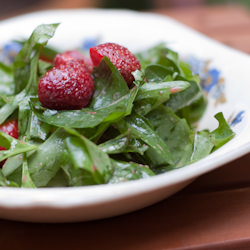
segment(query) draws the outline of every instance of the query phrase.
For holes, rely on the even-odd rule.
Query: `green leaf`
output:
[[[7,149],[8,150],[4,150],[0,151],[0,161],[4,160],[12,156],[18,155],[18,154],[30,151],[36,149],[37,147],[36,145],[32,145],[25,142],[20,141],[0,131],[0,146],[1,146]]]
[[[51,61],[52,62],[54,58],[57,54],[61,53],[61,51],[56,49],[49,46],[44,46],[41,51],[40,53],[40,57],[45,60],[47,61]]]
[[[174,164],[174,160],[166,144],[165,143],[158,134],[152,127],[149,121],[144,117],[138,114],[132,114],[132,115],[125,118],[124,119],[123,124],[122,122],[116,123],[116,126],[123,132],[127,131],[129,129],[130,133],[137,138],[140,139],[146,143],[155,154],[162,157],[166,163],[173,164]]]
[[[115,138],[107,141],[103,143],[98,145],[99,149],[100,147],[102,151],[108,154],[115,154],[131,152],[139,153],[139,154],[143,155],[144,153],[148,148],[148,146],[140,140],[132,137],[130,134],[121,134]]]
[[[196,82],[192,81],[190,81],[190,87],[181,92],[171,95],[170,99],[165,103],[166,107],[170,108],[175,112],[185,107],[190,105],[194,102],[196,101],[204,95],[200,87]]]
[[[24,44],[22,48],[17,55],[14,62],[14,73],[16,86],[15,87],[15,93],[19,93],[20,91],[24,89],[28,81],[31,71],[30,63],[34,55],[35,55],[40,52],[40,51],[44,45],[45,46],[50,38],[54,35],[55,31],[59,24],[42,24],[44,25],[39,25],[33,32],[30,37]]]
[[[148,178],[155,175],[153,171],[152,172],[148,166],[132,162],[125,162],[112,160],[112,164],[114,168],[114,172],[111,179],[110,178],[109,183],[118,183],[127,181],[131,180],[135,180],[139,179]]]
[[[40,121],[37,116],[33,111],[30,111],[28,121],[26,132],[26,135],[28,139],[39,139],[43,141],[45,141],[48,137],[51,131],[52,126],[46,123]]]
[[[26,134],[29,118],[30,114],[29,97],[26,96],[23,100],[19,102],[18,107],[18,124],[19,136],[21,137],[26,136],[27,132]]]
[[[163,105],[149,113],[147,116],[154,130],[160,137],[164,141],[168,148],[170,154],[174,160],[174,164],[171,165],[177,165],[181,160],[183,156],[183,152],[187,149],[186,148],[188,144],[192,143],[192,139],[190,136],[191,131],[187,123],[184,119],[181,119],[177,116],[174,113],[171,109],[166,109]],[[146,155],[154,166],[162,165],[167,164],[162,154],[160,155],[156,154],[156,152],[150,148],[146,153]]]
[[[145,70],[145,76],[149,83],[150,82],[160,82],[164,81],[167,76],[171,76],[172,78],[173,73],[174,72],[170,70],[166,67],[158,64],[150,64],[152,65],[148,65]]]
[[[192,67],[186,62],[180,61],[180,66],[184,74],[184,76],[187,80],[196,82],[198,84],[200,83],[200,79],[199,75],[195,74],[193,74]]]
[[[166,67],[170,70],[174,71],[175,72],[179,72],[177,73],[184,77],[184,74],[181,67],[180,68],[180,63],[178,53],[168,48],[164,48],[166,49],[163,49],[161,53],[162,53],[160,57],[159,58],[157,63]]]
[[[67,177],[63,169],[60,169],[57,173],[50,181],[47,185],[47,187],[67,187],[69,186],[68,182]]]
[[[14,77],[13,73],[13,69],[12,66],[10,66],[6,65],[1,62],[0,63],[0,94],[5,95],[13,95],[15,90]]]
[[[214,144],[212,142],[210,132],[206,130],[204,130],[195,134],[194,139],[193,147],[193,151],[191,156],[190,161],[193,162],[197,161],[205,157],[210,154],[213,148],[214,148]]]
[[[133,75],[135,80],[134,79],[134,84],[137,85],[143,84],[145,82],[144,80],[145,76],[144,78],[144,74],[143,72],[139,70],[135,70],[135,71],[131,73]]]
[[[54,66],[50,63],[46,62],[42,60],[39,60],[38,63],[38,75],[41,77],[45,75],[47,71],[48,71]]]
[[[23,161],[23,154],[21,154],[11,157],[9,157],[6,161],[3,168],[2,169],[3,174],[7,177],[14,173],[17,169],[21,168]],[[34,151],[29,151],[32,152]],[[21,180],[21,177],[20,178]]]
[[[23,159],[22,172],[21,187],[26,188],[34,188],[36,187],[31,178],[30,175],[28,167],[28,161],[27,163],[26,153],[23,154]]]
[[[138,113],[144,115],[148,113],[152,110],[156,108],[161,104],[166,102],[170,97],[171,92],[172,93],[176,93],[184,90],[190,86],[191,85],[187,82],[183,81],[170,81],[172,82],[150,83],[146,83],[144,84],[140,87],[136,98],[134,110]]]
[[[222,112],[215,114],[215,117],[219,123],[219,124],[218,128],[211,132],[211,134],[213,137],[213,139],[212,139],[215,146],[214,150],[218,149],[220,147],[233,138],[235,134],[234,133],[226,121],[222,113]]]
[[[0,170],[0,186],[3,187],[18,187],[18,185],[14,182],[10,181],[3,175],[2,170],[1,168]]]
[[[95,78],[94,77],[95,85],[95,91],[91,102],[90,105],[93,109],[98,109],[102,107],[108,106],[112,103],[116,102],[117,101],[128,94],[129,94],[129,89],[124,79],[120,73],[107,57],[104,57],[99,65],[95,70],[94,74]]]
[[[28,82],[25,89],[18,94],[17,95],[6,98],[6,104],[0,108],[0,124],[4,122],[19,106],[18,122],[19,124],[19,131],[21,136],[24,136],[26,131],[27,125],[27,120],[29,116],[30,112],[29,102],[30,96],[31,95],[37,94],[37,85],[38,87],[37,73],[38,53],[36,53],[31,60],[30,65],[31,70],[29,75]]]
[[[182,118],[185,118],[190,125],[195,124],[193,125],[197,125],[195,123],[201,118],[205,111],[207,106],[207,100],[205,96],[203,95],[197,100],[196,100],[188,106],[185,107],[177,111],[177,115]]]
[[[26,95],[26,91],[25,90],[12,97],[9,97],[5,105],[0,108],[0,124],[4,123],[4,122],[17,108],[20,102],[24,99]]]
[[[43,60],[49,61],[53,61],[54,57],[58,54],[62,52],[52,47],[48,46],[43,46],[40,52],[40,56],[42,59]],[[25,40],[15,40],[13,41],[22,45],[26,43],[27,43],[27,39]]]
[[[36,54],[32,59],[30,65],[31,69],[30,74],[29,81],[25,89],[26,93],[27,93],[25,98],[19,102],[18,106],[19,106],[18,118],[19,132],[20,136],[26,136],[30,139],[32,138],[36,138],[44,140],[47,136],[50,128],[50,125],[45,125],[39,121],[38,122],[38,117],[32,111],[29,104],[31,96],[33,95],[37,95],[38,83],[38,76],[37,78],[38,70],[38,53],[36,53]]]
[[[178,53],[168,48],[167,48],[165,43],[162,43],[158,45],[145,51],[136,54],[136,55],[139,60],[141,64],[142,69],[144,69],[150,64],[158,64],[167,68],[170,72],[179,74],[184,77],[184,74],[180,65],[179,56],[178,58]]]
[[[33,56],[30,62],[30,71],[29,75],[28,82],[25,88],[27,92],[27,94],[32,95],[37,95],[38,87],[38,76],[37,78],[38,70],[38,66],[39,54],[37,51]]]
[[[70,142],[74,142],[79,146],[80,146],[81,153],[75,155],[72,151],[70,156],[75,158],[74,159],[75,168],[82,168],[91,173],[93,177],[95,182],[99,184],[108,182],[111,176],[112,172],[112,165],[109,156],[104,152],[95,144],[86,138],[80,135],[76,130],[70,129],[64,129],[69,133],[71,133],[74,137],[75,135],[77,139],[71,140],[67,140],[67,144],[68,148],[70,146]],[[77,157],[81,157],[79,158],[77,160]]]
[[[160,58],[163,57],[165,57],[166,45],[165,43],[161,43],[153,47],[146,50],[140,52],[136,54],[137,59],[140,61],[141,67],[143,69],[144,69],[150,64],[156,64],[158,63]]]
[[[55,176],[61,167],[70,164],[68,153],[64,141],[67,135],[63,129],[57,129],[43,144],[39,145],[38,149],[34,153],[28,157],[28,164],[31,177],[34,183],[38,187],[43,187],[47,185]]]
[[[0,108],[6,104],[5,97],[0,95]]]
[[[100,173],[97,172],[95,168],[92,167],[93,165],[85,145],[83,141],[80,138],[71,136],[72,137],[67,137],[65,141],[68,151],[70,157],[73,164],[73,167],[67,169],[63,168],[64,170],[67,174],[69,181],[69,185],[72,186],[80,186],[98,184],[99,182],[102,183],[102,179],[100,182]]]

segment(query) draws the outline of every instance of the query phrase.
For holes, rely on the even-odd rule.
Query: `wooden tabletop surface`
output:
[[[182,191],[172,197],[152,206],[133,213],[113,218],[97,221],[67,224],[33,224],[0,220],[0,249],[68,249],[72,250],[85,249],[147,250],[160,249],[250,249],[250,154],[243,157],[199,178],[193,183]],[[242,7],[235,6],[221,7],[195,7],[184,9],[155,10],[154,12],[170,16],[207,35],[228,45],[250,54],[250,16],[248,11]]]

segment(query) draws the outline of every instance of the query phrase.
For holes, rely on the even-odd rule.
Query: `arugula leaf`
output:
[[[7,180],[7,178],[3,175],[2,170],[1,168],[0,170],[0,187],[18,187],[18,185],[14,182]]]
[[[190,86],[190,85],[188,82],[184,81],[172,81],[170,82],[150,83],[146,83],[139,88],[138,94],[136,98],[136,101],[144,99],[154,98],[158,98],[164,95],[165,95],[169,98],[169,94],[174,92],[175,93],[184,90]]]
[[[123,122],[119,121],[116,125],[120,131],[125,132],[129,129],[130,133],[137,138],[138,138],[145,142],[156,155],[163,158],[165,162],[170,164],[174,164],[174,160],[166,144],[165,143],[158,134],[152,127],[148,119],[138,114],[132,114],[132,115],[124,118]]]
[[[165,80],[167,76],[171,76],[172,78],[173,73],[174,72],[170,70],[166,67],[158,64],[151,64],[147,66],[145,70],[145,78],[146,78],[148,82],[161,82]]]
[[[47,71],[48,71],[54,66],[50,63],[46,62],[42,60],[39,60],[38,63],[38,76],[41,77],[45,75]]]
[[[26,95],[23,100],[20,101],[18,106],[19,106],[18,118],[19,132],[20,136],[27,136],[29,139],[34,138],[45,140],[47,137],[51,126],[47,124],[43,123],[38,120],[38,118],[30,108],[30,104],[29,104],[31,96],[37,94],[38,82],[38,76],[37,78],[38,70],[38,54],[37,54],[32,58],[31,63],[31,69],[30,74],[29,81],[25,89],[26,93]]]
[[[148,148],[149,147],[140,140],[135,138],[134,138],[129,134],[121,134],[115,138],[107,141],[103,143],[98,145],[98,147],[102,149],[102,151],[108,154],[115,154],[131,152],[139,153],[139,154],[143,155],[144,153]]]
[[[214,147],[214,145],[211,140],[211,136],[209,131],[208,130],[204,130],[195,134],[194,139],[193,147],[193,151],[191,156],[190,158],[190,162],[194,162],[199,160],[209,155]]]
[[[170,108],[175,112],[187,106],[188,106],[200,98],[204,95],[200,87],[196,82],[192,81],[190,81],[190,87],[181,92],[171,95],[170,99],[167,101],[165,105]]]
[[[38,148],[35,152],[28,157],[28,163],[30,175],[34,183],[38,187],[43,187],[47,185],[55,176],[61,167],[70,164],[69,159],[68,153],[66,149],[64,141],[67,135],[64,130],[59,128],[42,144]]]
[[[27,163],[26,153],[23,154],[23,159],[22,172],[21,187],[26,188],[34,188],[36,187],[31,178],[30,175],[28,167],[28,161]]]
[[[8,158],[5,163],[3,169],[2,167],[2,171],[4,175],[4,176],[8,177],[12,174],[18,169],[21,168],[23,161],[23,154],[18,154],[18,155],[11,157]],[[32,152],[31,150],[30,152]]]
[[[124,79],[120,73],[117,69],[110,61],[105,55],[104,57],[99,65],[95,70],[94,74],[95,78],[94,77],[95,85],[95,90],[90,106],[91,107],[95,109],[98,109],[102,107],[108,106],[112,103],[119,100],[121,98],[129,93],[129,89]]]
[[[181,75],[182,76],[184,76],[184,73],[181,67],[178,55],[176,52],[168,48],[167,48],[165,43],[161,43],[161,44],[155,46],[145,51],[136,54],[136,55],[139,60],[141,64],[141,68],[144,69],[150,64],[158,64],[167,68],[170,72],[174,73],[175,72]]]
[[[5,97],[0,95],[0,108],[6,104]]]
[[[168,147],[169,153],[174,160],[173,165],[177,165],[179,161],[181,161],[184,152],[189,144],[193,142],[190,136],[191,131],[187,123],[184,119],[181,119],[177,116],[174,113],[171,109],[167,109],[162,104],[161,106],[149,113],[147,117],[151,124],[154,130],[166,144]],[[156,154],[156,152],[150,148],[146,153],[146,155],[149,161],[152,162],[153,166],[166,165],[166,162],[162,154],[160,155]]]
[[[173,72],[177,72],[182,76],[184,76],[184,74],[181,67],[180,68],[180,63],[178,53],[166,47],[162,49],[161,54],[157,62],[157,63],[166,67],[170,70],[175,71]]]
[[[138,113],[144,115],[148,113],[152,110],[156,108],[161,104],[166,102],[170,97],[170,94],[174,92],[175,93],[182,91],[189,87],[191,85],[187,82],[183,81],[170,81],[172,82],[151,83],[146,83],[141,86],[138,92],[135,103],[135,107],[134,110]]]
[[[97,171],[93,171],[96,169],[92,167],[92,162],[86,148],[84,143],[83,142],[80,138],[71,136],[66,138],[65,141],[70,158],[73,164],[73,167],[67,168],[62,167],[68,177],[70,186],[80,186],[98,184],[99,180],[99,175],[100,175]]]
[[[24,44],[22,48],[17,55],[14,62],[14,76],[16,85],[15,88],[15,93],[19,93],[20,91],[24,89],[29,79],[30,73],[32,73],[32,70],[30,66],[30,63],[34,55],[35,54],[39,53],[43,46],[45,46],[50,38],[54,35],[55,31],[59,24],[42,24],[44,25],[39,25],[33,32],[30,37]]]
[[[32,145],[18,140],[0,131],[0,146],[1,146],[7,149],[8,150],[1,150],[0,153],[0,161],[4,160],[12,156],[18,155],[18,154],[30,151],[36,149],[37,147],[36,145]]]
[[[76,130],[64,128],[67,132],[72,134],[76,139],[66,139],[67,146],[72,148],[76,145],[80,146],[79,153],[70,151],[71,156],[74,160],[74,164],[75,168],[80,168],[84,169],[92,174],[94,181],[99,184],[108,182],[111,176],[112,172],[112,165],[109,156],[104,152],[95,144],[86,138],[80,135]],[[76,143],[74,144],[71,143]]]
[[[7,98],[9,99],[4,99],[7,101],[5,105],[0,108],[0,124],[2,124],[17,108],[19,103],[25,98],[27,92],[23,91],[18,94],[14,96],[10,97]]]
[[[15,86],[14,79],[13,70],[12,66],[10,66],[6,65],[1,62],[0,63],[0,94],[7,95],[12,95],[14,94]]]
[[[51,62],[52,62],[54,58],[57,54],[62,53],[60,50],[53,48],[55,47],[48,46],[44,46],[41,51],[40,54],[40,58],[41,58],[46,61]]]
[[[144,178],[148,178],[155,175],[154,173],[148,166],[132,162],[125,162],[112,160],[112,163],[114,170],[113,174],[110,180],[109,179],[109,183],[118,183],[127,181],[131,180],[135,180]]]
[[[184,78],[185,78],[189,81],[193,81],[197,83],[197,84],[201,84],[200,83],[201,80],[199,75],[193,73],[191,65],[189,63],[182,61],[180,61],[180,66],[183,72],[184,76]]]
[[[43,141],[45,141],[48,137],[51,131],[52,126],[46,123],[40,121],[36,115],[33,111],[30,111],[29,116],[26,132],[26,135],[28,139],[39,139]]]
[[[213,137],[212,142],[213,142],[215,146],[214,150],[218,149],[220,147],[233,138],[235,134],[234,133],[226,121],[222,113],[222,112],[215,114],[215,117],[219,123],[219,124],[218,128],[211,132],[211,133]]]
[[[185,118],[190,125],[195,124],[201,118],[205,111],[207,106],[207,100],[205,96],[203,95],[197,100],[196,100],[188,106],[185,107],[177,111],[176,113],[179,117],[184,118]]]
[[[218,113],[215,117],[219,122],[219,127],[210,133],[208,130],[203,130],[195,133],[189,128],[185,119],[182,119],[175,115],[171,109],[168,109],[162,106],[157,109],[149,113],[147,116],[156,132],[158,133],[168,146],[172,156],[175,160],[175,164],[171,166],[167,166],[163,159],[155,154],[150,148],[146,153],[147,160],[155,167],[161,167],[156,171],[167,171],[173,168],[181,167],[199,160],[205,157],[229,140],[235,135],[223,117],[222,113]]]
[[[58,54],[62,52],[58,50],[53,47],[49,46],[45,46],[41,49],[40,54],[40,58],[41,56],[42,60],[49,61],[53,61],[54,57]],[[22,45],[26,43],[27,41],[27,39],[23,39],[25,40],[15,40],[13,41]]]
[[[179,60],[177,53],[168,48],[163,44],[154,47],[145,52],[139,53],[139,58],[143,64],[143,68],[145,69],[145,76],[148,82],[155,82],[178,81],[189,81],[191,86],[183,91],[179,93],[174,93],[170,97],[170,99],[166,101],[166,107],[172,108],[175,112],[179,110],[189,106],[198,100],[203,100],[203,108],[205,105],[205,101],[204,96],[199,84],[200,80],[198,76],[193,74],[190,65]],[[199,109],[200,113],[204,112],[204,109]],[[145,115],[148,112],[144,112]],[[185,112],[184,110],[182,116]],[[195,121],[198,119],[196,117]],[[146,106],[146,104],[143,105]],[[191,109],[194,110],[194,108]]]
[[[67,177],[63,169],[60,169],[56,174],[49,182],[47,185],[47,187],[68,187],[69,185]]]

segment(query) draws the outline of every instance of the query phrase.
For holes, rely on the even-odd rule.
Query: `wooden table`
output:
[[[15,222],[0,220],[0,245],[1,249],[81,249],[137,250],[172,249],[250,249],[250,154],[237,160],[199,178],[195,182],[179,193],[157,204],[142,210],[129,214],[109,219],[96,221],[70,224],[35,224]],[[250,19],[249,12],[241,7],[233,6],[226,7],[200,7],[187,9],[169,10],[156,10],[155,12],[170,16],[206,34],[211,37],[250,54]]]

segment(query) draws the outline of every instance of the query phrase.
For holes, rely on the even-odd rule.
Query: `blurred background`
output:
[[[65,9],[76,8],[118,8],[152,12],[167,15],[201,32],[210,37],[239,50],[250,53],[250,0],[6,0],[0,0],[1,4],[0,13],[0,19],[2,19],[29,12],[50,9],[56,9],[61,8]]]
[[[165,8],[185,8],[197,6],[208,5],[230,5],[234,4],[241,5],[247,8],[250,8],[250,0],[135,0],[72,0],[35,0],[1,0],[0,17],[2,19],[9,16],[15,15],[20,13],[27,12],[35,10],[55,8],[87,8],[91,7],[104,8],[122,8],[138,10],[160,9]]]

